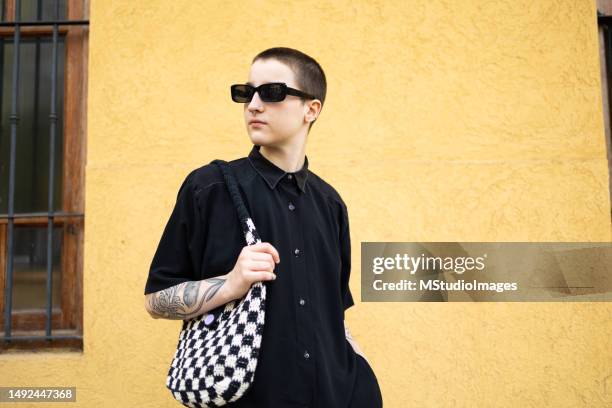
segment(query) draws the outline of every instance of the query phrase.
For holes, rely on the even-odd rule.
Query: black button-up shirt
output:
[[[235,174],[246,205],[262,241],[271,243],[279,252],[280,262],[275,265],[276,280],[267,281],[266,318],[258,362],[252,386],[237,402],[226,405],[233,408],[245,407],[270,408],[299,407],[342,408],[349,407],[357,372],[356,354],[345,337],[344,311],[355,303],[349,288],[351,249],[347,208],[340,195],[332,186],[308,169],[308,157],[299,172],[287,173],[264,157],[259,150],[260,146],[254,145],[249,155],[229,162]],[[176,203],[152,261],[144,294],[159,291],[186,281],[200,280],[225,274],[233,268],[241,250],[247,244],[233,203],[219,169],[210,163],[190,172],[180,187]]]

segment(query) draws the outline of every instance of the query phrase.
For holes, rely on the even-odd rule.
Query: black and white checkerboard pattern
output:
[[[205,408],[219,407],[239,399],[251,385],[256,369],[265,320],[266,286],[261,282],[256,282],[244,298],[228,302],[219,316],[208,326],[203,322],[207,313],[184,322],[179,338],[178,345],[167,376],[166,385],[176,399],[185,406],[193,408],[207,407]],[[249,217],[244,223],[246,240],[249,245],[262,241],[254,236],[255,226]]]

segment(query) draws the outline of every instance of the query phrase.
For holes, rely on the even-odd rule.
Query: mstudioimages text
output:
[[[459,280],[455,282],[448,282],[441,280],[432,279],[430,280],[422,279],[417,282],[409,280],[403,279],[396,282],[384,282],[381,280],[374,280],[373,285],[374,290],[379,291],[393,291],[400,290],[404,291],[429,290],[462,291],[493,291],[497,292],[512,291],[518,290],[518,284],[515,282],[483,282]]]

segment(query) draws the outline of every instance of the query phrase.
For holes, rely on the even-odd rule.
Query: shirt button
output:
[[[294,251],[294,253],[296,257],[299,256],[300,251],[297,247]]]
[[[300,299],[299,302],[299,304],[303,306],[306,302],[305,301],[304,299]]]
[[[293,203],[290,202],[288,206],[289,210],[293,211],[295,209],[295,205],[294,207]]]
[[[305,350],[304,357],[304,358],[308,359],[310,356],[308,352],[306,351]]]
[[[287,178],[291,180],[292,178],[292,174],[288,174]]]

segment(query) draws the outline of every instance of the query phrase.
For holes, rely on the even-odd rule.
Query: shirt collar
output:
[[[251,162],[255,169],[264,179],[270,188],[274,189],[280,180],[288,173],[274,164],[261,154],[260,149],[261,145],[254,145],[248,156],[249,161]],[[308,159],[305,155],[304,165],[299,171],[291,173],[295,178],[300,189],[305,193],[305,185],[308,175]]]

